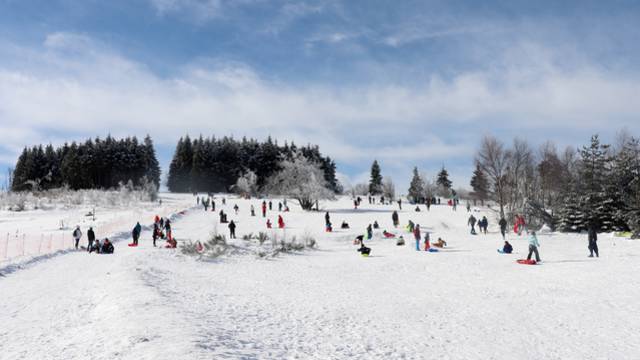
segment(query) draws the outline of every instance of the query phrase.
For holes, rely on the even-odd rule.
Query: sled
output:
[[[387,232],[384,232],[383,235],[385,238],[395,238],[396,236],[395,234]]]
[[[439,251],[438,249],[430,248],[429,249],[425,251],[430,252],[439,252]]]
[[[535,265],[538,263],[535,260],[531,259],[530,260],[524,259],[521,259],[517,260],[517,263],[527,265]]]
[[[504,252],[502,249],[497,249],[497,252],[501,254],[512,254],[510,253]]]
[[[136,247],[139,245],[132,243],[128,244],[129,247]]]

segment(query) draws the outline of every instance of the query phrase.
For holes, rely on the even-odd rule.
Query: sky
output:
[[[162,167],[166,171],[178,139],[185,134],[264,138],[316,144],[336,161],[344,185],[367,181],[372,160],[379,160],[383,176],[392,177],[400,193],[405,193],[414,165],[431,178],[445,165],[456,187],[468,187],[475,152],[483,135],[494,135],[509,144],[516,135],[535,146],[552,139],[560,147],[584,145],[595,132],[610,142],[621,128],[640,136],[640,4],[636,1],[449,1],[327,0],[301,1],[272,0],[0,0],[0,170],[13,166],[23,146],[51,143],[55,145],[110,134],[117,137],[152,135]],[[5,170],[0,171],[0,182],[4,183]]]

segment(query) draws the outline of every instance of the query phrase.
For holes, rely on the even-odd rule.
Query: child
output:
[[[436,243],[432,244],[434,247],[443,248],[448,245],[447,244],[446,241],[440,238],[438,238],[438,241]]]
[[[505,241],[502,251],[503,253],[507,254],[511,254],[513,252],[513,248],[511,244],[507,241]]]

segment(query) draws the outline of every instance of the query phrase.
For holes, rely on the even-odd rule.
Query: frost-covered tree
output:
[[[609,145],[601,144],[598,135],[593,135],[589,146],[583,146],[580,152],[580,156],[579,179],[582,184],[580,194],[579,205],[585,215],[585,225],[589,226],[593,225],[604,230],[610,230],[613,220],[613,215],[607,201],[605,190],[608,173],[608,164],[609,160],[608,155]]]
[[[390,201],[396,200],[395,199],[395,185],[390,177],[385,177],[382,181],[382,193],[384,197]]]
[[[238,178],[235,185],[233,187],[233,191],[237,193],[244,196],[256,196],[258,191],[258,180],[257,176],[253,171],[249,170],[245,174]]]
[[[487,176],[490,186],[490,193],[491,199],[495,201],[500,208],[500,216],[504,218],[505,214],[504,210],[507,200],[507,172],[509,156],[504,149],[504,145],[494,137],[490,136],[486,136],[482,140],[480,148],[476,156],[476,162]]]
[[[382,179],[380,167],[376,159],[373,163],[371,169],[369,187],[369,193],[372,195],[378,195],[382,193],[382,183],[383,177]]]
[[[424,181],[420,175],[417,167],[414,167],[413,171],[413,175],[408,192],[408,196],[411,201],[418,203],[423,199],[424,193]]]
[[[267,193],[274,195],[280,195],[289,197],[297,200],[303,210],[311,210],[316,201],[335,198],[335,194],[329,187],[327,182],[324,177],[324,173],[319,164],[312,162],[299,153],[294,155],[292,160],[286,160],[281,162],[279,166],[281,170],[269,178],[265,188]]]

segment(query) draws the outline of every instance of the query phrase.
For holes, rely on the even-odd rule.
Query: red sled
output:
[[[129,247],[136,247],[139,245],[132,243],[128,244]]]
[[[535,260],[531,259],[530,260],[524,259],[521,259],[517,260],[517,263],[527,265],[535,265],[538,263]]]
[[[384,237],[387,238],[395,238],[396,236],[395,234],[384,231],[383,234]]]

